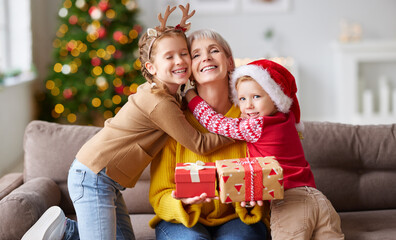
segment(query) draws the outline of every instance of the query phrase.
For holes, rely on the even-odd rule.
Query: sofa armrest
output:
[[[18,187],[23,184],[23,174],[21,173],[9,173],[0,178],[0,200],[2,199]]]
[[[58,186],[52,179],[43,177],[39,178],[36,178],[26,182],[14,190],[0,201],[0,239],[21,239],[23,235],[39,218],[48,208],[55,205],[59,205],[60,199],[60,191]]]

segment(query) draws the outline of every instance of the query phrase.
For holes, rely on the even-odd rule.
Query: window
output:
[[[30,0],[0,0],[0,73],[6,74],[6,75],[18,72],[23,73],[29,73],[32,67],[32,44],[30,20]],[[9,80],[13,82],[13,79]]]
[[[8,55],[6,51],[7,48],[5,47],[6,45],[7,40],[6,37],[7,36],[6,31],[7,33],[6,26],[6,22],[7,16],[5,15],[9,12],[5,11],[6,7],[6,1],[4,0],[0,0],[0,73],[3,73],[7,67],[6,66],[6,62],[5,60],[7,55]]]

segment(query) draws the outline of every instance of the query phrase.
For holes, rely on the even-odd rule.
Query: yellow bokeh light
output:
[[[106,52],[105,56],[103,58],[104,60],[108,60],[111,59],[111,54],[109,54]]]
[[[92,101],[92,106],[97,107],[99,107],[101,104],[101,100],[98,98],[93,98]]]
[[[129,95],[131,94],[130,89],[129,87],[124,87],[123,90],[124,95],[128,96]]]
[[[51,116],[54,118],[59,118],[60,116],[60,114],[56,113],[53,109],[51,112]]]
[[[76,58],[74,59],[75,65],[76,63],[78,67],[81,66],[82,62],[80,58]]]
[[[82,41],[78,40],[79,41],[76,41],[77,44],[76,48],[80,50],[81,50],[84,44],[83,45]]]
[[[133,66],[135,70],[137,70],[141,69],[141,63],[139,59],[138,59],[134,62]]]
[[[97,54],[98,57],[102,58],[106,55],[106,51],[103,49],[98,49]]]
[[[58,87],[55,87],[51,90],[51,94],[54,96],[58,96],[60,93],[60,91]]]
[[[116,114],[120,111],[121,107],[117,107],[114,111],[115,115]]]
[[[92,73],[97,76],[101,75],[103,71],[101,67],[99,66],[97,66],[93,68]]]
[[[60,63],[56,63],[54,66],[54,71],[58,73],[62,71],[62,64]]]
[[[115,68],[110,64],[109,64],[105,66],[104,69],[105,73],[109,74],[110,75],[114,73],[115,72]]]
[[[65,34],[68,30],[68,26],[66,24],[62,24],[59,28],[59,30],[58,30],[60,33]]]
[[[110,19],[111,19],[115,18],[116,14],[116,12],[112,9],[110,9],[106,11],[106,17]]]
[[[92,23],[92,24],[96,29],[100,28],[101,24],[98,20],[94,20]]]
[[[89,42],[93,42],[96,40],[94,39],[92,34],[88,34],[86,38],[87,41]]]
[[[87,45],[86,44],[82,44],[82,46],[80,50],[80,52],[86,52],[87,50]]]
[[[122,80],[119,78],[115,78],[113,81],[113,85],[116,87],[120,87],[122,84]]]
[[[130,85],[130,92],[132,93],[136,93],[138,86],[138,84],[134,83]]]
[[[72,62],[70,65],[71,70],[69,71],[72,73],[76,73],[78,71],[78,67],[76,63]]]
[[[98,84],[98,90],[102,91],[102,92],[108,89],[109,86],[107,82],[104,84],[99,86]]]
[[[118,105],[119,104],[120,104],[122,99],[121,98],[119,95],[114,95],[116,96],[113,96],[112,100],[114,104]]]
[[[66,0],[63,5],[64,5],[65,8],[69,8],[73,5],[72,4],[70,0]]]
[[[95,32],[91,34],[89,34],[87,35],[87,39],[89,42],[93,42],[98,39],[99,35]]]
[[[107,119],[113,117],[113,113],[109,110],[106,110],[103,115],[104,115],[104,118]]]
[[[55,82],[51,80],[47,80],[46,83],[46,87],[48,90],[52,90],[55,86]]]
[[[123,69],[124,67],[125,72],[129,72],[130,70],[130,65],[128,64],[123,64]]]
[[[138,32],[134,29],[129,32],[129,37],[132,39],[136,39],[138,36]]]
[[[53,42],[53,47],[55,48],[59,48],[61,45],[61,41],[59,39],[55,39]]]
[[[116,49],[115,46],[111,45],[109,45],[106,47],[106,51],[110,54],[111,54],[115,53]]]
[[[60,33],[62,32],[58,31],[57,30],[56,35],[58,38],[63,38],[65,34],[66,33]]]
[[[68,51],[66,49],[62,49],[62,51],[61,49],[59,53],[61,57],[62,55],[64,57],[68,55]]]
[[[74,48],[71,52],[71,55],[75,57],[79,56],[80,52],[76,47],[75,50]]]
[[[64,106],[61,104],[56,104],[54,108],[54,111],[59,114],[63,113],[64,111]]]
[[[122,35],[119,40],[119,41],[121,44],[125,44],[128,43],[128,37],[124,35]]]
[[[67,120],[71,123],[73,123],[77,120],[77,116],[75,114],[71,113],[67,115]]]
[[[104,101],[104,106],[107,108],[109,108],[113,106],[113,104],[112,100],[108,99],[107,99],[105,100]]]

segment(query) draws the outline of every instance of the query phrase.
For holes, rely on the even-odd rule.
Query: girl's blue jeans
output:
[[[75,209],[78,221],[68,220],[64,239],[92,239],[97,240],[126,239],[130,240],[135,239],[130,219],[127,208],[121,193],[124,188],[105,174],[105,168],[97,174],[81,163],[76,159],[70,167],[68,178],[68,186],[69,194]]]
[[[266,226],[263,222],[259,222],[255,224],[249,225],[245,224],[238,218],[236,218],[218,226],[210,227],[204,225],[198,222],[194,227],[190,228],[185,227],[183,224],[172,223],[164,221],[162,221],[157,225],[155,229],[156,235],[156,240],[183,240],[187,239],[192,240],[209,240],[213,239],[220,240],[267,240],[267,230]]]

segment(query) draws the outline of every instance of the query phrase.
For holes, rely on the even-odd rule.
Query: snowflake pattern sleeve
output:
[[[253,143],[258,141],[261,136],[263,127],[263,118],[261,117],[253,119],[233,118],[229,118],[222,115],[216,112],[201,98],[197,96],[189,103],[189,107],[195,118],[206,128],[211,132],[235,139],[242,140]]]

